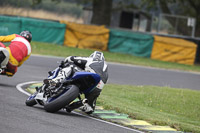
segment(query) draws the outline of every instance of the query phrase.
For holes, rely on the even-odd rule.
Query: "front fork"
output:
[[[44,84],[43,86],[39,88],[37,87],[36,86],[36,91],[34,95],[36,96],[34,98],[38,104],[43,105],[44,105],[44,104],[47,100],[47,96],[45,94],[45,89],[46,85]]]

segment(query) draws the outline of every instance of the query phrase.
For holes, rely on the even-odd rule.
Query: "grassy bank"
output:
[[[161,68],[172,69],[189,71],[193,71],[200,72],[200,65],[187,65],[175,63],[166,62],[162,61],[154,60],[147,58],[132,56],[132,55],[116,53],[104,52],[104,53],[106,60],[107,61],[112,62],[116,62],[128,64],[138,65],[154,67]],[[89,56],[94,50],[85,49],[81,49],[62,46],[44,43],[34,42],[32,44],[33,54],[52,55],[66,57],[71,55],[82,56]]]
[[[180,89],[164,87],[148,86],[137,86],[119,85],[109,84],[104,87],[104,89],[98,100],[98,104],[103,105],[107,109],[114,109],[121,113],[125,113],[135,119],[144,120],[156,125],[168,125],[179,130],[184,131],[200,132],[200,102],[199,98],[200,94],[200,91],[189,90],[185,89]]]
[[[141,120],[145,120],[153,124],[160,125],[168,125],[172,127],[182,131],[193,132],[200,132],[200,102],[199,98],[200,94],[200,91],[172,88],[167,87],[145,86],[134,86],[111,84],[106,84],[98,100],[98,104],[102,106],[106,109],[113,109],[119,112],[128,114],[130,117]],[[104,53],[107,61],[117,62],[138,65],[157,67],[161,68],[174,69],[199,72],[200,70],[199,66],[182,65],[182,64],[164,62],[160,61],[153,60],[146,58],[135,57],[130,55],[105,52]],[[91,54],[93,50],[72,48],[42,43],[33,42],[33,54],[52,55],[64,57],[72,55],[83,56],[87,56]]]

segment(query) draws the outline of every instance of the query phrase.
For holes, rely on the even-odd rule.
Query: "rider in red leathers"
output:
[[[31,53],[31,45],[30,43],[32,39],[32,35],[30,31],[23,31],[19,34],[21,35],[15,34],[14,34],[6,36],[0,36],[0,61],[1,75],[13,76],[17,71],[17,67],[21,66],[24,62],[25,61],[30,57]],[[11,42],[9,46],[7,47],[1,42]]]

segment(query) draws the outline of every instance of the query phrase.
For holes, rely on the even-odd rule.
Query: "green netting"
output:
[[[21,19],[17,17],[16,17],[0,16],[0,35],[6,35],[15,34],[13,33],[19,34],[21,30]]]
[[[62,45],[64,41],[64,37],[66,26],[65,24],[62,24],[58,22],[42,20],[36,19],[26,18],[22,18],[22,30],[28,30],[32,32],[33,37],[33,41],[38,41],[43,42],[54,43]]]
[[[66,24],[62,24],[58,22],[52,21],[43,20],[39,19],[28,18],[22,17],[16,17],[4,16],[0,16],[0,35],[7,35],[14,34],[18,34],[23,30],[28,30],[32,32],[32,36],[33,36],[32,40],[34,41],[43,42],[53,43],[62,45],[64,41],[64,37]]]
[[[154,41],[153,36],[145,34],[132,32],[128,31],[112,29],[110,29],[110,35],[109,39],[108,50],[112,52],[124,53],[133,55],[137,56],[146,57],[150,57],[152,51],[153,41]]]

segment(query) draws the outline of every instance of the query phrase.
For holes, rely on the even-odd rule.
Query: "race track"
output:
[[[95,133],[116,133],[141,132],[137,131],[110,124],[73,113],[70,114],[63,111],[58,111],[60,112],[54,114],[45,112],[41,106],[36,106],[32,108],[25,106],[25,101],[28,96],[22,93],[16,89],[16,85],[26,82],[35,81],[42,81],[47,75],[48,71],[52,70],[57,66],[56,62],[60,61],[65,58],[45,57],[35,56],[31,56],[29,60],[22,65],[19,69],[17,74],[14,77],[10,78],[4,76],[0,76],[0,133],[17,133],[42,132],[44,133],[65,132],[82,133],[80,132]],[[126,84],[141,85],[149,85],[168,86],[180,88],[186,88],[199,90],[200,82],[200,74],[177,71],[173,71],[158,69],[136,66],[124,65],[112,63],[108,63],[109,67],[109,79],[108,83]]]
[[[22,93],[16,89],[16,85],[26,82],[33,81],[41,81],[47,76],[47,72],[52,69],[56,67],[57,58],[46,58],[36,57],[32,56],[26,63],[21,66],[17,73],[14,77],[10,78],[2,76],[0,78],[0,133],[33,133],[31,132],[38,133],[78,133],[134,133],[141,133],[139,131],[132,129],[109,123],[88,117],[75,113],[67,113],[63,110],[53,114],[51,113],[47,113],[41,106],[29,107],[25,106],[25,101],[28,96]]]

